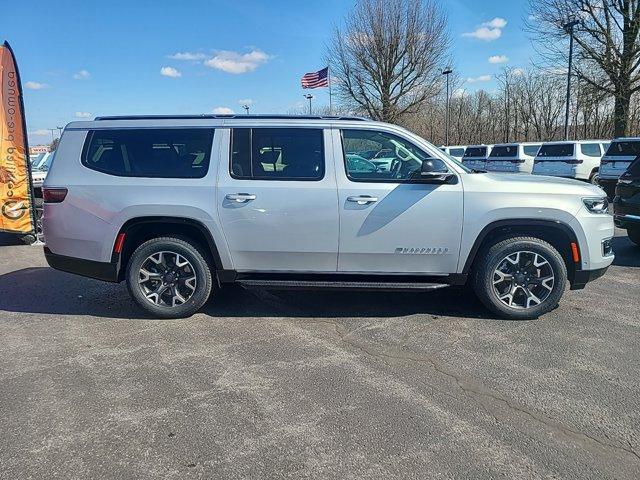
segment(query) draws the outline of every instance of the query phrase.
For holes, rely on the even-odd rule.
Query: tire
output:
[[[634,229],[627,229],[628,238],[635,244],[639,246],[640,246],[640,229]]]
[[[207,302],[212,290],[212,274],[205,255],[196,245],[185,239],[170,237],[160,237],[149,240],[138,247],[131,256],[127,266],[126,277],[127,285],[131,296],[141,308],[155,317],[162,318],[184,318],[194,314]]]
[[[599,179],[599,171],[595,170],[597,171],[592,172],[589,178],[589,183],[594,184],[592,185],[600,186]]]
[[[548,243],[540,239],[532,237],[516,237],[503,240],[490,246],[483,251],[481,258],[473,273],[473,285],[477,296],[486,307],[500,317],[515,320],[534,319],[556,308],[565,290],[567,282],[567,270],[564,260],[558,251]],[[508,273],[513,272],[511,280]],[[518,265],[513,263],[519,259]],[[536,300],[529,296],[534,295]]]

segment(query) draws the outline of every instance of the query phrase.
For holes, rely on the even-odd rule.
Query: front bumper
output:
[[[55,269],[82,276],[109,282],[118,282],[119,264],[119,259],[115,259],[111,262],[101,262],[65,256],[52,253],[49,248],[45,246],[44,251],[45,257],[49,266]]]
[[[605,274],[609,267],[606,267],[595,270],[577,270],[574,272],[570,287],[571,290],[579,290],[584,288],[587,283],[595,280],[601,277]]]

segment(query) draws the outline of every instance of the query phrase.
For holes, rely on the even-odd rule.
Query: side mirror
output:
[[[426,159],[422,161],[420,176],[421,181],[427,183],[446,183],[456,176],[452,174],[445,168],[439,165],[432,159]]]

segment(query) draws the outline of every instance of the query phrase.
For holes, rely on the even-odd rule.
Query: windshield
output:
[[[640,155],[640,141],[616,141],[611,144],[606,152],[605,156],[636,156]]]
[[[537,157],[565,157],[572,156],[574,152],[574,144],[568,143],[570,144],[550,144],[542,145],[538,153]]]
[[[484,147],[467,147],[467,148],[463,156],[463,158],[472,157],[485,157],[487,153],[487,148],[486,146]]]
[[[518,145],[502,145],[500,146],[495,146],[490,153],[489,157],[516,157],[518,153]]]

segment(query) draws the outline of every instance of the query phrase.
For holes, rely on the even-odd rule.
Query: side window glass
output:
[[[214,129],[117,129],[95,130],[90,132],[82,156],[82,163],[88,168],[116,176],[163,178],[203,178],[208,170]]]
[[[323,134],[321,129],[271,128],[263,128],[245,129],[239,128],[232,131],[231,174],[234,178],[245,179],[282,180],[319,180],[323,178],[325,169],[324,160]]]
[[[540,146],[524,146],[524,152],[526,155],[535,157],[537,154],[540,148]]]
[[[434,162],[437,171],[448,172],[445,162],[437,158],[433,158],[409,142],[395,135],[389,133],[371,130],[342,129],[343,149],[347,174],[348,178],[355,181],[401,182],[410,180],[419,176],[423,160],[430,159]]]
[[[581,150],[583,154],[588,156],[597,157],[601,156],[600,146],[601,145],[593,143],[595,144],[581,144]]]

